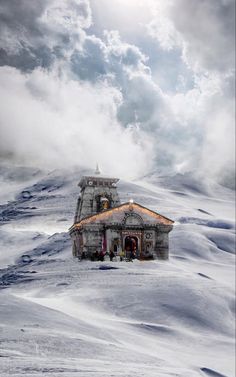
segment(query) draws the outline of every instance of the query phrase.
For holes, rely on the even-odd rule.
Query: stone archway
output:
[[[143,231],[141,230],[132,229],[128,230],[129,229],[125,229],[123,230],[122,231],[122,248],[126,254],[126,257],[129,258],[130,252],[130,251],[134,251],[134,247],[135,249],[135,253],[137,258],[139,259],[141,254],[142,254]],[[130,241],[130,239],[133,239],[133,242]],[[131,245],[132,243],[132,247]]]
[[[124,246],[126,257],[130,259],[130,258],[135,259],[133,258],[139,257],[139,245],[140,241],[138,237],[135,235],[131,235],[133,234],[125,236],[124,241]]]

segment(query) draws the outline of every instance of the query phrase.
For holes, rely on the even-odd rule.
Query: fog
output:
[[[163,174],[192,172],[221,181],[223,176],[232,177],[234,166],[234,52],[232,48],[234,41],[233,1],[179,1],[133,1],[126,5],[124,1],[117,0],[112,4],[106,0],[101,3],[86,0],[34,1],[2,1],[0,3],[0,102],[0,139],[1,157],[7,161],[9,155],[19,164],[51,168],[80,166],[92,169],[98,162],[104,172],[130,178],[141,176],[153,171]]]

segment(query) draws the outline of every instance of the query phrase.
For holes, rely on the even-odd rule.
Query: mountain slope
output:
[[[4,175],[5,187],[9,187],[9,175],[11,179],[11,193],[2,195],[0,259],[2,268],[0,272],[1,290],[0,311],[1,335],[0,364],[3,376],[112,376],[191,376],[222,376],[233,377],[234,371],[234,237],[234,195],[232,191],[210,182],[204,182],[198,187],[193,177],[153,177],[137,182],[120,182],[119,189],[121,200],[126,202],[130,198],[176,221],[174,229],[170,235],[170,260],[166,262],[155,261],[147,262],[79,262],[72,258],[70,241],[67,230],[72,223],[78,192],[77,182],[84,171],[31,172],[27,180],[21,177],[19,167],[11,168],[11,175],[5,166]]]

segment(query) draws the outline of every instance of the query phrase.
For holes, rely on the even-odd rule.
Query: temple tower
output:
[[[79,222],[82,219],[89,216],[120,205],[120,201],[117,190],[117,183],[120,179],[101,176],[98,166],[93,176],[83,176],[80,181],[78,185],[80,187],[81,191],[78,199],[74,222],[75,223]]]

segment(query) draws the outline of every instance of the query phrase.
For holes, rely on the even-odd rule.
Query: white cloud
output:
[[[224,72],[234,70],[234,48],[235,36],[234,32],[235,24],[234,18],[235,10],[235,4],[234,0],[177,0],[155,1],[150,0],[152,5],[153,19],[147,26],[147,30],[153,38],[156,38],[162,47],[167,49],[178,48],[182,50],[184,60],[195,72],[202,71],[215,71]]]
[[[151,37],[157,39],[160,45],[163,49],[170,50],[176,47],[181,47],[183,42],[181,36],[176,29],[174,23],[170,17],[169,14],[171,7],[173,4],[172,0],[160,1],[150,0],[150,4],[152,11],[153,16],[151,21],[146,25],[147,30]]]
[[[220,178],[226,169],[232,173],[234,169],[234,153],[235,149],[234,134],[235,117],[234,98],[235,42],[234,0],[174,0],[162,1],[151,1],[153,14],[153,19],[147,26],[147,30],[152,38],[156,39],[162,48],[167,50],[174,49],[181,51],[183,60],[193,73],[194,87],[188,89],[181,93],[166,94],[166,98],[169,105],[170,123],[176,130],[175,150],[178,145],[178,139],[182,138],[186,143],[184,153],[177,149],[174,161],[183,169],[197,169],[205,174]],[[184,131],[180,132],[183,127]]]
[[[128,43],[125,38],[126,27],[122,27],[123,38],[117,30],[105,30],[99,35],[93,35],[90,25],[102,22],[111,12],[109,2],[103,0],[107,7],[99,8],[100,21],[92,18],[88,0],[46,0],[39,3],[33,0],[24,14],[25,3],[14,1],[4,6],[0,0],[0,9],[7,23],[3,23],[4,39],[0,56],[2,64],[13,66],[17,69],[1,68],[1,98],[5,105],[1,110],[1,147],[4,152],[14,153],[17,158],[22,158],[53,166],[78,164],[92,167],[98,159],[106,170],[122,175],[133,174],[143,174],[145,170],[157,167],[161,172],[176,171],[197,171],[214,176],[220,176],[225,169],[232,169],[234,146],[233,138],[234,112],[232,103],[233,93],[233,56],[231,52],[227,53],[233,40],[230,16],[232,0],[208,0],[196,2],[192,0],[149,1],[147,6],[143,0],[138,13],[133,13],[134,21],[141,18],[140,8],[148,7],[147,15],[154,14],[146,29],[150,35],[144,36],[157,44],[162,53],[178,52],[193,79],[190,87],[182,69],[175,70],[180,91],[174,87],[166,92],[159,83],[164,81],[165,68],[152,74],[152,61],[160,59],[150,49],[148,57],[142,51],[142,44]],[[134,9],[134,1],[129,7],[117,0],[116,5],[121,13]],[[178,67],[177,53],[172,56],[172,63]],[[128,27],[127,35],[133,34],[135,29]],[[137,36],[145,29],[139,25]],[[9,41],[10,51],[6,46]],[[20,73],[18,69],[28,74]]]
[[[13,68],[0,68],[0,99],[5,105],[0,114],[1,136],[0,146],[2,153],[14,152],[16,158],[30,164],[52,167],[80,166],[93,167],[98,161],[105,171],[125,177],[133,177],[140,174],[147,169],[149,138],[139,134],[137,143],[137,134],[130,129],[123,129],[116,120],[117,107],[123,99],[120,92],[104,84],[92,85],[85,83],[59,78],[56,72],[49,73],[39,69],[30,74],[26,75]]]

